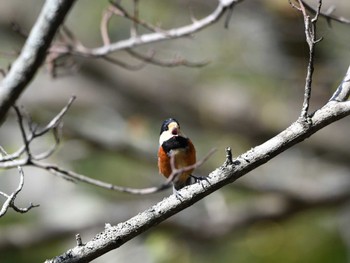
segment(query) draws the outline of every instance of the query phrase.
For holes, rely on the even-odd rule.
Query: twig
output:
[[[22,135],[23,145],[20,149],[13,154],[9,155],[0,145],[0,152],[2,157],[0,159],[0,167],[7,169],[17,167],[20,175],[20,180],[18,188],[10,195],[8,195],[0,191],[0,195],[6,198],[6,200],[2,206],[0,212],[0,217],[4,216],[9,208],[11,208],[20,213],[25,213],[33,208],[38,206],[31,203],[28,207],[24,208],[17,207],[14,202],[18,194],[22,191],[24,184],[24,175],[22,166],[32,165],[32,161],[48,158],[56,149],[60,141],[60,129],[62,125],[62,119],[72,104],[76,97],[74,96],[70,98],[68,103],[46,126],[42,129],[38,131],[37,126],[35,128],[30,118],[28,123],[29,129],[29,135],[27,133],[24,122],[23,114],[17,106],[13,106],[17,116],[21,134]],[[34,139],[42,136],[52,130],[55,142],[52,148],[47,151],[37,155],[31,154],[30,144]],[[19,159],[25,152],[27,156],[25,158]]]
[[[146,66],[146,63],[144,62],[142,62],[136,65],[131,65],[124,62],[120,60],[113,58],[110,56],[103,56],[102,59],[112,64],[119,66],[128,70],[130,70],[135,71],[140,70]]]
[[[52,129],[55,128],[61,123],[64,116],[72,105],[76,98],[76,96],[71,96],[66,106],[48,123],[42,130],[35,133],[36,136],[40,136]]]
[[[334,21],[345,24],[350,24],[350,20],[346,18],[339,16],[332,15],[332,14],[335,9],[336,8],[332,7],[325,13],[321,12],[319,12],[319,16],[320,16],[326,19],[329,24],[330,24],[330,21]],[[317,10],[316,10],[309,5],[304,1],[302,1],[305,8],[306,9],[310,12],[314,14],[318,13],[317,12]]]
[[[11,154],[3,155],[0,159],[0,166],[1,168],[1,163],[13,160],[15,160],[21,156],[24,152],[25,151],[25,147],[24,145],[21,147],[15,152]]]
[[[331,101],[336,101],[340,102],[345,101],[349,98],[350,92],[350,65],[346,73],[346,74],[341,83],[336,90],[330,100]]]
[[[228,29],[229,25],[233,12],[235,4],[231,4],[233,5],[229,6],[226,17],[224,24],[224,26],[227,30]]]
[[[186,171],[199,167],[213,154],[213,150],[208,153],[204,158],[193,165],[179,169],[174,168],[172,173],[166,182],[157,187],[154,187],[139,189],[118,186],[94,179],[85,176],[74,172],[63,169],[54,164],[50,164],[38,161],[50,156],[55,150],[60,141],[60,137],[59,132],[63,117],[71,106],[75,99],[75,96],[72,96],[66,106],[41,130],[30,128],[31,133],[27,136],[23,121],[23,116],[20,110],[15,106],[16,111],[24,145],[16,153],[11,155],[11,157],[1,158],[0,167],[9,169],[18,166],[32,166],[44,169],[56,175],[58,175],[70,181],[79,181],[83,182],[107,189],[136,194],[148,194],[160,191],[170,187],[172,182],[177,175]],[[32,155],[30,149],[30,144],[34,139],[47,133],[52,130],[55,141],[55,143],[51,149],[43,153],[35,155]],[[26,158],[16,160],[12,158],[19,158],[23,153],[27,154]]]
[[[69,100],[66,106],[42,129],[34,128],[31,122],[28,123],[29,129],[29,135],[25,130],[24,124],[23,115],[16,105],[14,108],[16,112],[21,133],[23,142],[23,146],[15,152],[16,153],[3,155],[0,159],[0,168],[13,168],[20,165],[27,165],[33,161],[31,160],[40,160],[45,159],[52,155],[57,148],[60,141],[61,132],[62,124],[62,119],[69,109],[74,101],[76,97],[72,96]],[[54,145],[50,149],[45,152],[35,155],[32,154],[30,150],[30,145],[32,141],[50,132],[51,130],[54,138]],[[22,159],[18,159],[26,152],[27,157]]]
[[[155,193],[166,189],[171,186],[173,181],[176,180],[177,175],[190,170],[195,169],[199,167],[210,158],[210,156],[217,150],[212,149],[204,158],[192,165],[178,169],[173,165],[172,173],[171,174],[164,183],[158,186],[140,189],[128,187],[124,187],[112,184],[106,182],[91,178],[73,171],[66,170],[54,164],[50,164],[37,161],[38,160],[33,160],[29,165],[39,168],[44,169],[52,173],[59,175],[64,176],[64,178],[72,181],[78,181],[82,182],[99,187],[110,190],[118,191],[133,194],[142,195]]]
[[[170,61],[161,60],[154,57],[155,53],[154,51],[149,55],[144,55],[131,49],[127,49],[126,51],[133,57],[145,62],[151,64],[164,67],[175,67],[179,66],[196,67],[202,67],[208,65],[210,61],[194,62],[189,61],[181,57],[176,58]]]
[[[129,70],[140,70],[148,63],[160,66],[167,67],[173,67],[181,65],[192,66],[204,66],[204,63],[191,63],[183,59],[181,60],[168,62],[154,59],[155,52],[153,52],[148,56],[143,55],[137,52],[130,49],[126,49],[126,52],[135,58],[144,62],[137,65],[130,65],[122,61],[116,59],[109,56],[103,56],[102,58],[107,61],[111,63]],[[113,4],[118,6],[118,11],[114,10],[115,7],[111,6],[104,11],[102,16],[100,29],[102,38],[104,45],[110,45],[111,41],[108,32],[108,28],[109,22],[113,14],[117,14],[121,13],[123,16],[130,17],[130,15],[118,4]],[[137,25],[138,25],[137,21],[139,21],[138,16],[139,11],[138,10],[138,0],[134,0],[134,14],[133,25],[131,29],[131,37],[137,37]]]
[[[104,45],[110,45],[111,42],[110,39],[108,31],[108,28],[109,22],[113,14],[113,13],[109,8],[105,10],[104,9],[104,13],[103,11],[100,27],[101,35],[103,42]]]
[[[71,69],[76,67],[77,63],[74,60],[70,54],[70,50],[71,50],[75,47],[84,50],[84,47],[80,41],[76,37],[73,33],[67,26],[63,24],[58,32],[58,40],[53,43],[49,49],[49,51],[45,63],[50,74],[54,79],[57,75],[57,69],[63,67]]]
[[[138,9],[139,0],[133,0],[133,6],[134,10],[133,15],[134,19],[132,25],[130,29],[130,33],[131,37],[137,37],[138,33],[138,22],[136,21],[139,21],[139,7]]]
[[[45,152],[35,155],[34,158],[36,160],[41,160],[49,158],[57,149],[59,145],[61,140],[62,130],[63,125],[61,124],[60,124],[56,127],[52,128],[52,132],[54,140],[54,143],[50,149],[49,149]]]
[[[174,39],[188,36],[205,28],[211,25],[220,19],[222,15],[226,12],[228,8],[241,2],[243,0],[220,0],[216,9],[209,15],[191,24],[184,26],[168,30],[160,30],[160,28],[151,26],[142,22],[142,21],[136,19],[131,15],[118,3],[111,1],[112,6],[111,10],[117,15],[121,15],[134,20],[140,25],[145,27],[154,33],[143,34],[124,40],[119,41],[100,47],[90,49],[82,46],[74,47],[73,50],[62,49],[56,51],[59,52],[88,57],[100,57],[108,55],[111,53],[121,50],[133,48],[138,46],[156,42]]]
[[[196,23],[197,21],[196,17],[195,17],[193,8],[192,7],[191,3],[189,3],[188,6],[189,15],[192,22],[192,23]]]
[[[134,7],[134,15],[129,14],[117,1],[110,1],[111,6],[110,6],[107,8],[115,14],[115,15],[124,17],[128,19],[133,22],[134,25],[138,25],[142,26],[152,32],[167,32],[160,28],[149,23],[145,21],[139,19],[137,15],[136,17],[135,14],[138,15],[137,6],[135,10],[135,5]],[[137,37],[137,35],[133,35],[133,32],[131,35],[132,39],[133,38]],[[135,0],[132,1],[134,1],[134,5],[135,4]]]
[[[176,181],[177,176],[185,172],[195,169],[199,167],[211,157],[216,151],[216,149],[214,148],[210,150],[204,158],[192,165],[180,168],[176,168],[175,161],[175,156],[173,155],[171,155],[170,163],[172,172],[167,179],[168,180],[164,183],[168,185],[169,184],[172,182]]]
[[[19,24],[15,22],[11,22],[11,26],[12,30],[16,33],[21,37],[23,38],[21,39],[27,39],[28,37],[28,32],[24,31]]]
[[[19,125],[22,137],[22,139],[24,143],[24,149],[28,156],[28,159],[31,159],[32,156],[31,155],[29,144],[30,144],[30,139],[29,141],[24,127],[24,126],[22,114],[17,106],[14,106],[15,111],[17,115]],[[34,136],[33,137],[34,139]]]
[[[312,87],[312,80],[314,68],[315,45],[323,39],[316,39],[316,26],[320,12],[322,4],[322,0],[318,0],[318,7],[315,15],[312,19],[307,13],[304,4],[302,0],[298,0],[299,6],[297,6],[289,1],[291,5],[302,13],[304,20],[305,31],[306,41],[308,45],[309,49],[309,58],[306,78],[304,92],[304,99],[303,103],[300,117],[302,121],[308,121],[308,113],[310,102]]]
[[[2,196],[6,198],[6,200],[3,204],[0,211],[0,217],[2,217],[5,215],[9,208],[11,208],[15,211],[19,213],[25,213],[35,207],[37,207],[40,205],[33,205],[31,202],[29,206],[25,208],[21,208],[15,205],[15,203],[14,203],[16,199],[18,194],[22,191],[24,184],[24,173],[22,168],[19,164],[17,167],[20,176],[20,180],[19,184],[17,188],[13,193],[9,195],[4,193],[5,192],[0,191],[0,196]],[[0,145],[0,149],[1,155],[7,155],[7,153]]]
[[[0,73],[2,77],[5,77],[6,75],[6,71],[4,69],[0,68]]]
[[[143,45],[161,41],[170,40],[183,37],[187,37],[209,26],[219,20],[224,13],[228,10],[232,11],[234,6],[244,0],[220,0],[216,9],[209,15],[199,20],[192,20],[192,24],[168,30],[165,30],[140,19],[139,14],[138,0],[133,0],[134,5],[133,14],[131,14],[117,1],[110,0],[110,6],[103,12],[101,20],[100,28],[103,45],[101,47],[91,48],[85,47],[66,27],[62,27],[60,41],[57,41],[50,47],[47,59],[48,71],[55,78],[58,65],[56,61],[64,57],[79,56],[94,58],[101,58],[106,61],[129,70],[138,70],[143,68],[147,63],[164,67],[174,67],[178,66],[199,67],[207,65],[210,61],[196,62],[191,62],[181,57],[177,57],[173,60],[169,61],[164,61],[153,57],[154,55],[149,56],[138,53],[134,51],[130,52],[132,48]],[[124,17],[132,22],[130,38],[114,42],[111,41],[108,30],[110,20],[113,15]],[[111,54],[121,50],[125,50],[135,58],[144,62],[136,65],[131,65],[115,58],[111,57]],[[153,33],[149,33],[139,34],[138,30],[138,26],[142,26]]]

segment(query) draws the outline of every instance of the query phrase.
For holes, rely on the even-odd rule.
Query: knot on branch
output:
[[[297,121],[297,122],[301,124],[304,129],[308,129],[312,127],[313,121],[312,123],[312,118],[311,116],[307,114],[306,116],[300,116]]]

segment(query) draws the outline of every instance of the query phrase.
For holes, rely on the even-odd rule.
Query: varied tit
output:
[[[181,132],[179,123],[176,119],[170,118],[163,122],[161,128],[159,141],[158,160],[158,164],[159,172],[163,175],[168,178],[172,173],[171,164],[171,155],[174,158],[175,168],[180,168],[187,167],[196,163],[196,152],[194,146],[189,138],[188,138]],[[187,185],[191,184],[191,173],[193,172],[193,168],[180,174],[175,177],[173,183],[174,191],[177,196],[177,191]]]

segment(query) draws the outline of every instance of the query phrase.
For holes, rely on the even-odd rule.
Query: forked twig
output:
[[[6,200],[3,204],[0,210],[0,217],[2,217],[5,215],[9,208],[11,208],[15,211],[19,213],[25,213],[35,207],[37,207],[40,205],[33,205],[31,202],[28,207],[22,208],[15,205],[15,201],[17,197],[18,194],[22,191],[24,184],[24,173],[22,167],[18,165],[17,168],[20,176],[20,180],[19,184],[17,188],[13,193],[9,195],[1,191],[0,192],[0,196],[2,196],[7,199]],[[7,153],[0,145],[0,151],[1,155],[7,155]]]
[[[61,133],[62,125],[62,119],[69,109],[74,101],[76,97],[72,96],[65,107],[47,124],[43,128],[39,129],[38,127],[33,125],[32,121],[28,121],[28,131],[26,131],[23,115],[19,107],[15,106],[14,107],[18,120],[23,142],[23,146],[20,147],[15,153],[3,155],[0,159],[0,168],[13,168],[19,165],[23,166],[29,164],[34,160],[40,160],[45,159],[52,155],[60,142]],[[53,135],[54,141],[54,145],[50,149],[45,152],[36,155],[32,154],[30,149],[30,145],[35,139],[40,137],[50,132],[51,130]],[[24,158],[20,159],[20,157],[25,154],[28,155]]]

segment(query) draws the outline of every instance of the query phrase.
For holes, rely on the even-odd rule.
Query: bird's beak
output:
[[[179,134],[179,129],[176,127],[174,127],[171,132],[173,134],[171,135],[178,136]]]

